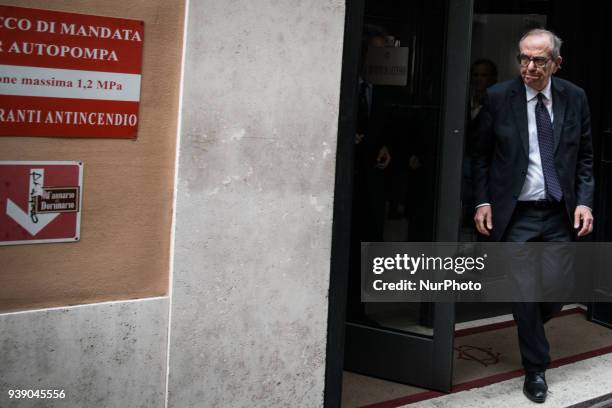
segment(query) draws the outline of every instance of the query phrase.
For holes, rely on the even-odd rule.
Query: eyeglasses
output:
[[[536,66],[540,68],[544,67],[552,58],[537,56],[539,57],[530,57],[526,55],[522,54],[518,54],[520,55],[517,55],[517,60],[520,65],[524,67],[526,67],[533,61],[535,65]]]

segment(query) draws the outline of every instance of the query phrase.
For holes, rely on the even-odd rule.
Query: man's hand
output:
[[[377,161],[376,167],[380,169],[384,169],[387,167],[391,160],[391,156],[387,147],[386,146],[382,146],[379,151],[377,157],[376,161]]]
[[[475,214],[474,219],[478,232],[486,236],[491,236],[489,231],[493,229],[492,218],[492,210],[490,205],[483,205],[485,206],[478,207]]]
[[[359,144],[363,139],[365,135],[362,133],[356,133],[355,136],[355,144]]]
[[[582,206],[578,206],[575,210],[574,215],[574,229],[580,228],[577,234],[578,237],[586,236],[592,232],[593,228],[593,221],[594,219],[592,215],[591,210],[587,207]]]

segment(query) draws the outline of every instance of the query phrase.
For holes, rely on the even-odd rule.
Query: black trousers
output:
[[[544,371],[550,364],[549,344],[545,334],[544,324],[562,309],[563,303],[543,302],[513,302],[512,307],[513,315],[518,331],[518,338],[523,367],[527,371]],[[505,232],[502,241],[511,242],[569,242],[573,240],[572,227],[562,204],[549,207],[536,207],[519,203]],[[519,278],[520,282],[532,288],[537,284],[541,284],[543,278],[552,281],[563,281],[567,272],[572,270],[571,260],[564,253],[543,253],[539,262],[533,262],[533,259],[519,259],[517,265],[513,265],[513,271]]]

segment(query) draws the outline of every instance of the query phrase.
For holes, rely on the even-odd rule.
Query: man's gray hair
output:
[[[552,58],[555,59],[560,56],[560,52],[561,46],[563,41],[553,32],[545,29],[533,29],[524,34],[519,43],[519,47],[523,40],[528,37],[534,35],[539,35],[544,34],[548,35],[551,41],[552,54]]]

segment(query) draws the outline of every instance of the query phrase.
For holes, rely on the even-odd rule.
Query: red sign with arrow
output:
[[[67,161],[28,162],[24,161],[0,161],[0,245],[8,245],[59,242],[74,242],[80,240],[80,217],[81,211],[83,166],[81,162]]]

